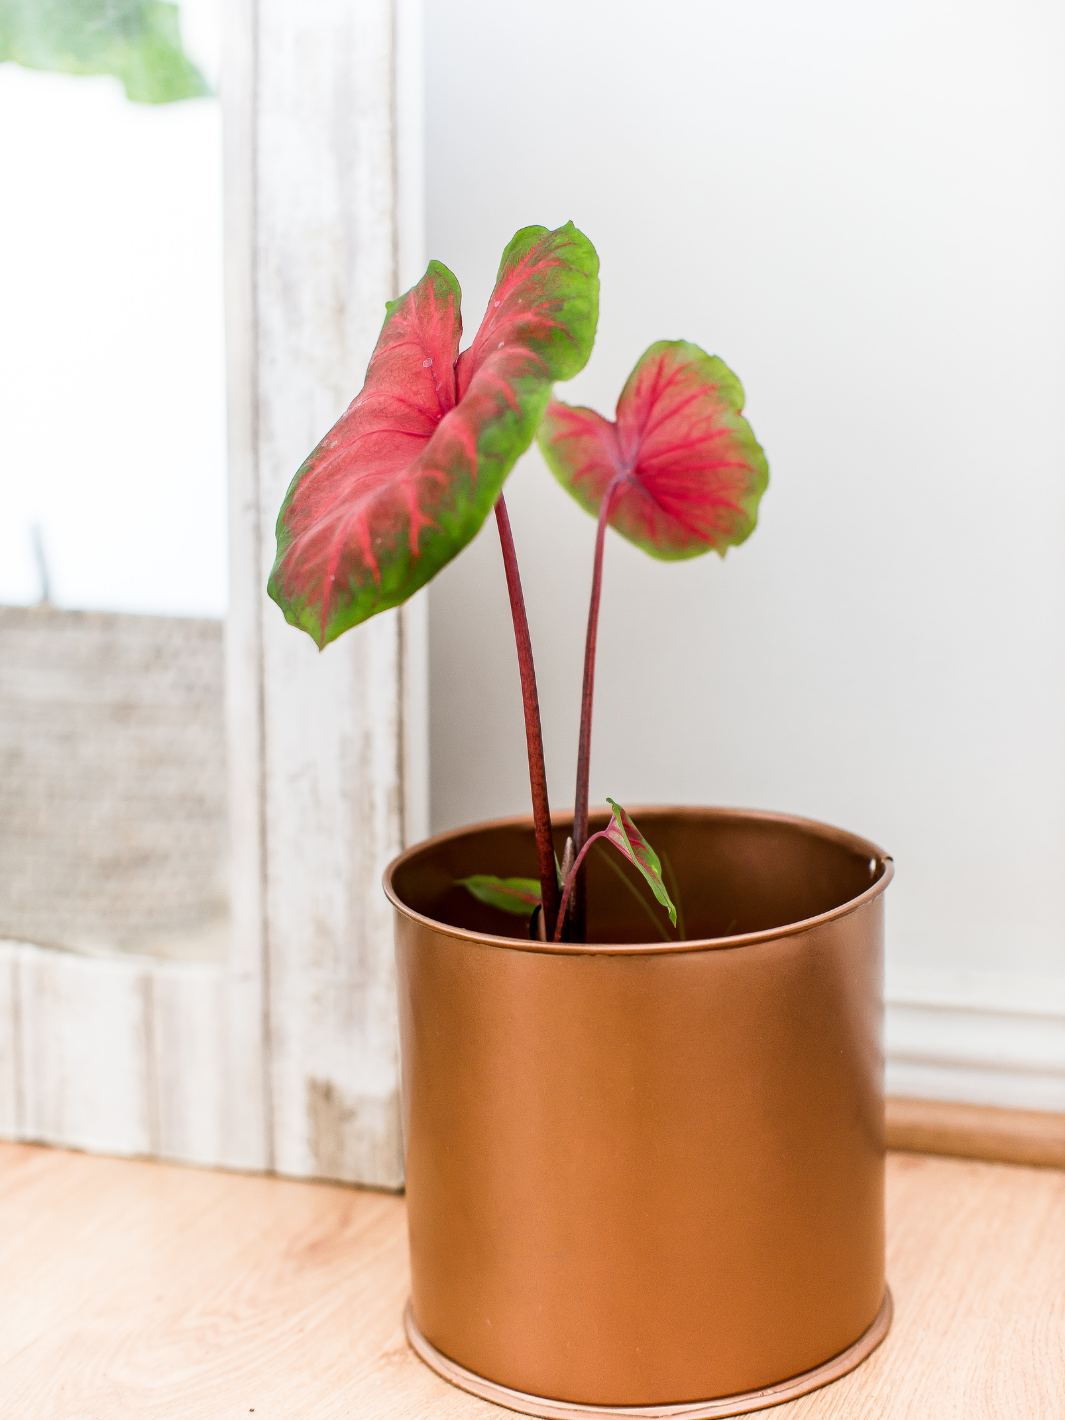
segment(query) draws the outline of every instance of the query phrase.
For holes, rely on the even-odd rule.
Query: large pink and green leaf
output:
[[[471,540],[494,505],[508,472],[533,438],[556,379],[568,379],[585,365],[593,343],[598,311],[598,258],[589,240],[570,223],[554,231],[532,226],[519,231],[504,252],[489,308],[470,348],[458,356],[461,325],[459,285],[447,267],[433,261],[417,286],[390,305],[361,393],[296,473],[277,522],[277,556],[268,590],[291,623],[306,630],[321,647],[372,615],[404,602]]]
[[[744,399],[741,383],[722,361],[686,341],[658,341],[644,353],[624,386],[613,423],[592,410],[550,401],[537,437],[551,471],[572,496],[595,517],[609,488],[611,492],[608,520],[618,532],[657,558],[671,560],[688,558],[742,543],[754,529],[759,500],[768,483],[768,469],[763,452],[742,412]]]

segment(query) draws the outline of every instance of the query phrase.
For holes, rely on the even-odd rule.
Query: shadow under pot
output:
[[[883,896],[893,863],[871,842],[816,822],[752,811],[645,807],[632,816],[668,866],[678,890],[685,934],[655,925],[616,874],[621,860],[588,854],[588,943],[552,945],[529,940],[525,922],[479,902],[455,883],[470,875],[536,876],[532,820],[510,819],[440,835],[402,854],[384,876],[395,914],[412,1289],[406,1332],[418,1354],[449,1381],[490,1400],[537,1416],[628,1415],[704,1417],[738,1414],[803,1394],[853,1368],[881,1341],[891,1321],[884,1272],[882,1009]],[[559,853],[571,823],[554,822]]]

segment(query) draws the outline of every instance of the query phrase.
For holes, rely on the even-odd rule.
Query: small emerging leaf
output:
[[[541,898],[540,882],[536,879],[522,878],[500,878],[488,875],[475,875],[456,881],[456,885],[464,887],[475,898],[485,904],[513,914],[528,917],[533,909],[540,904]]]
[[[655,851],[637,828],[624,809],[608,797],[607,802],[611,805],[613,816],[611,821],[603,832],[605,837],[638,869],[649,884],[656,899],[668,912],[671,924],[676,925],[676,910],[663,883],[661,863]]]
[[[659,341],[639,359],[619,398],[614,423],[588,408],[574,408],[552,399],[539,429],[538,440],[548,466],[565,489],[595,517],[608,488],[617,481],[607,520],[619,533],[655,557],[666,560],[685,559],[742,543],[755,528],[758,504],[768,482],[768,468],[763,452],[742,412],[745,397],[739,380],[721,360],[686,341]]]

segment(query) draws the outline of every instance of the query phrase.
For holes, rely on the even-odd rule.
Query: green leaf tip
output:
[[[613,819],[605,831],[606,836],[641,873],[651,888],[657,901],[667,910],[672,925],[676,926],[677,916],[675,907],[670,898],[663,880],[661,863],[654,849],[638,829],[623,807],[608,797],[607,801],[612,810]]]

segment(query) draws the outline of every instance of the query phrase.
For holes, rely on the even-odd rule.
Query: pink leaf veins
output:
[[[721,553],[746,539],[755,527],[758,502],[769,481],[765,456],[742,413],[744,398],[741,383],[722,361],[686,341],[658,341],[640,359],[621,393],[613,423],[589,408],[571,407],[552,399],[537,435],[547,463],[564,488],[589,512],[596,516],[608,489],[612,489],[607,521],[621,534],[656,557],[669,560],[689,558],[712,550]]]
[[[598,308],[598,261],[593,247],[571,223],[553,232],[537,226],[520,230],[505,251],[488,311],[471,347],[459,357],[461,326],[459,282],[435,260],[415,288],[390,304],[361,392],[296,473],[277,521],[278,552],[268,589],[290,622],[305,629],[321,647],[352,626],[407,599],[472,539],[489,513],[516,458],[530,443],[555,380],[570,377],[585,364],[593,341]]]

